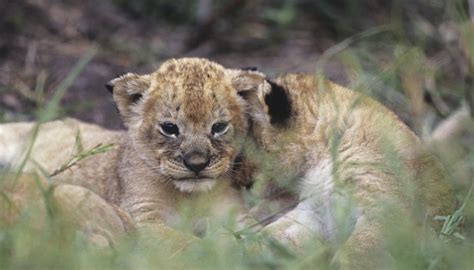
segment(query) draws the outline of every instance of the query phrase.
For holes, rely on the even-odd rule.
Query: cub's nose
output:
[[[183,161],[185,166],[190,170],[197,174],[209,165],[210,159],[209,154],[204,153],[196,151],[194,151],[184,155],[184,159]]]

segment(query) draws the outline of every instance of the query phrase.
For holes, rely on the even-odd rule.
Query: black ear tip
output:
[[[244,67],[242,68],[241,69],[241,70],[248,71],[258,71],[258,68],[256,67]]]
[[[291,103],[287,94],[282,86],[270,80],[265,80],[271,85],[271,91],[265,97],[265,102],[268,107],[268,113],[270,116],[270,120],[271,124],[283,124],[283,125],[287,124],[288,120],[291,116],[292,111],[291,110]]]
[[[105,88],[111,93],[113,94],[113,84],[111,82],[107,82],[109,83],[105,84]]]

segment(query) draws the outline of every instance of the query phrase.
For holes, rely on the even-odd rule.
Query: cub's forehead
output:
[[[206,60],[198,59],[185,59],[185,61],[175,60],[168,61],[164,64],[152,75],[152,79],[150,87],[150,95],[156,102],[161,104],[160,112],[168,115],[165,117],[173,117],[180,115],[194,122],[199,122],[218,117],[229,117],[231,112],[228,108],[233,107],[237,96],[232,87],[229,78],[226,78],[225,69],[221,66]]]

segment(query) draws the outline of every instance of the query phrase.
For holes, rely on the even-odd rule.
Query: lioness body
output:
[[[380,268],[386,258],[383,239],[383,224],[398,214],[410,220],[418,219],[421,224],[425,218],[433,222],[433,216],[449,214],[453,210],[454,202],[450,186],[446,183],[439,163],[426,150],[415,134],[411,131],[390,111],[370,98],[314,76],[298,74],[288,74],[277,78],[274,83],[265,82],[258,87],[255,95],[247,96],[253,107],[254,130],[252,135],[269,156],[275,158],[273,167],[265,172],[274,182],[280,178],[294,179],[282,185],[293,187],[300,201],[296,207],[275,222],[266,227],[265,231],[286,244],[300,250],[308,239],[316,237],[325,241],[335,241],[338,236],[337,209],[349,201],[350,210],[344,214],[354,228],[336,255],[335,261],[348,269]],[[417,208],[423,209],[413,215]],[[383,209],[391,209],[389,214]]]

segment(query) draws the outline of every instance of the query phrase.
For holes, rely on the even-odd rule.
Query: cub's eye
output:
[[[224,134],[228,129],[228,123],[224,122],[214,123],[211,129],[212,135],[216,136]]]
[[[172,123],[166,122],[161,124],[160,125],[160,130],[163,135],[173,137],[177,137],[179,134],[179,129],[177,125]]]

